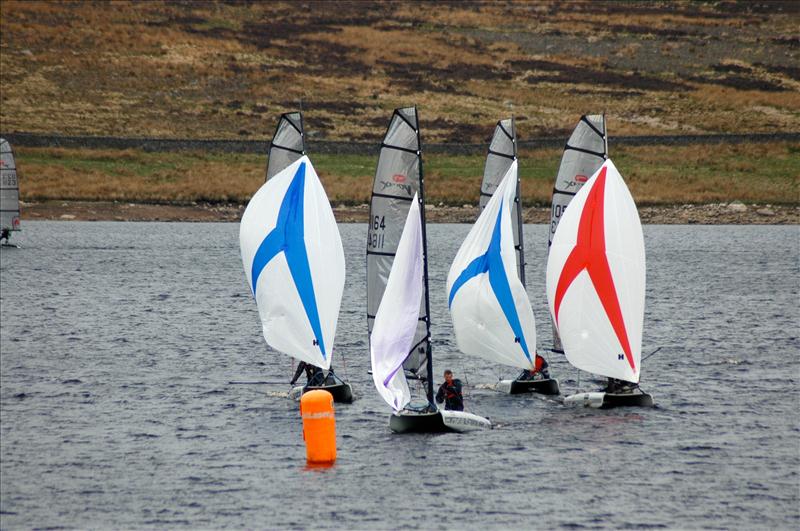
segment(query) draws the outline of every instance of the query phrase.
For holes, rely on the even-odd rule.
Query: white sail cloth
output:
[[[325,369],[330,367],[335,334],[345,279],[345,260],[341,239],[330,204],[320,181],[308,157],[303,156],[267,181],[252,197],[243,215],[240,226],[240,241],[242,260],[246,276],[257,303],[266,342],[273,348],[298,359]]]
[[[423,279],[423,247],[421,219],[418,198],[416,193],[412,201],[398,245],[384,293],[374,320],[370,344],[371,360],[373,381],[381,397],[396,411],[400,411],[410,401],[411,395],[403,369],[403,363],[412,349],[420,313],[420,303],[424,288]]]
[[[548,260],[546,281],[548,302],[552,318],[557,327],[568,361],[577,368],[596,374],[635,382],[639,382],[645,295],[645,255],[643,233],[635,202],[613,163],[609,158],[579,191],[562,217],[552,241]]]
[[[460,248],[449,271],[447,282],[448,300],[458,346],[464,354],[480,356],[491,361],[526,369],[532,368],[535,357],[536,334],[534,316],[526,291],[517,275],[517,260],[514,244],[512,210],[516,191],[518,164],[514,161]]]

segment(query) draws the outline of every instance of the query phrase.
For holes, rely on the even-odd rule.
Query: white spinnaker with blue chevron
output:
[[[330,368],[336,329],[345,280],[345,259],[340,235],[330,204],[320,181],[308,157],[304,156],[267,181],[251,199],[243,215],[240,226],[240,243],[244,271],[257,303],[266,342],[274,349],[324,369]]]
[[[495,192],[461,246],[450,269],[447,280],[447,296],[458,346],[463,353],[483,357],[491,361],[526,369],[532,368],[535,356],[536,336],[534,315],[525,289],[517,274],[517,256],[515,251],[512,212],[517,183],[517,162],[514,161]]]
[[[424,291],[423,272],[423,246],[421,218],[417,194],[415,193],[409,209],[383,295],[373,323],[370,345],[372,373],[374,383],[381,397],[396,411],[400,411],[410,400],[410,392],[403,368],[403,363],[408,357],[417,332],[420,312],[420,303]]]

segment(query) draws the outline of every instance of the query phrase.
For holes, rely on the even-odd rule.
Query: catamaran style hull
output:
[[[589,407],[597,409],[610,409],[618,407],[653,407],[654,403],[652,395],[643,392],[635,393],[628,393],[616,394],[600,392],[590,392],[588,393],[580,393],[566,397],[564,401],[565,405]]]
[[[334,402],[339,403],[352,403],[354,399],[351,385],[348,383],[339,383],[334,385],[316,386],[294,387],[290,393],[290,397],[298,400],[300,396],[311,390],[321,390],[328,391],[333,397]]]
[[[560,395],[558,379],[543,379],[541,380],[503,380],[497,383],[495,390],[513,395],[515,394],[536,393],[546,395]]]
[[[396,433],[434,433],[455,432],[459,433],[493,428],[490,420],[470,413],[458,411],[440,410],[440,411],[420,413],[407,411],[391,414],[389,425],[391,430]]]

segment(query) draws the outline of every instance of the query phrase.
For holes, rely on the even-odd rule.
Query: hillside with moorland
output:
[[[310,139],[378,143],[393,107],[418,104],[425,142],[485,143],[497,119],[514,113],[522,141],[544,136],[566,137],[581,113],[606,111],[611,136],[800,132],[800,5],[794,2],[312,2],[23,2],[4,0],[0,5],[0,129],[6,133],[23,132],[97,136],[268,140],[280,113],[302,107]],[[186,153],[158,158],[145,153],[19,147],[20,167],[27,168],[22,193],[28,201],[58,198],[135,201],[244,201],[263,177],[263,158]],[[775,142],[758,146],[629,148],[618,153],[637,164],[622,168],[638,199],[649,203],[739,201],[798,203],[799,152],[793,143]],[[366,199],[374,163],[369,157],[330,157],[320,170],[325,178],[348,183],[331,191],[335,200],[356,204]],[[522,167],[529,201],[545,205],[559,156],[557,148],[530,152],[532,165]],[[435,160],[427,167],[443,177],[453,168],[463,168],[462,179],[480,177],[482,157]],[[476,199],[478,191],[458,181],[443,181],[434,199],[455,204]],[[191,177],[211,172],[221,181],[198,184]],[[716,151],[732,158],[726,161],[710,160]],[[665,183],[661,190],[648,186],[653,182]],[[745,180],[729,185],[732,176]]]

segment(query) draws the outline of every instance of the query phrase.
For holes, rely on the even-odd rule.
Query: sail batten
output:
[[[575,196],[588,180],[602,165],[608,157],[606,126],[604,115],[583,115],[579,121],[566,143],[557,175],[555,181],[552,197],[551,220],[548,241],[548,249],[551,245],[553,238],[562,216]],[[557,351],[561,351],[561,344],[556,325],[552,322],[553,348]]]
[[[368,330],[372,335],[375,319],[368,316],[376,315],[385,291],[409,210],[417,202],[423,202],[422,171],[418,118],[415,106],[394,110],[382,142],[372,191],[367,239],[367,298]],[[420,305],[417,329],[411,349],[404,364],[405,370],[413,374],[421,374],[425,367],[430,350],[427,302],[428,296],[426,283]]]

